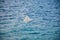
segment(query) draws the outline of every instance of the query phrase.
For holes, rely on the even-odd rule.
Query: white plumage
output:
[[[24,21],[25,22],[27,23],[28,22],[32,21],[34,19],[29,18],[29,16],[25,16]]]

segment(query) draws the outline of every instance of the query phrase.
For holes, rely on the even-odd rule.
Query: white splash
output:
[[[32,20],[29,16],[25,16],[24,21],[25,22],[27,23],[33,20],[33,18]]]

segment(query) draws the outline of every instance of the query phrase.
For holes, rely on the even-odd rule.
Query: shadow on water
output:
[[[31,33],[27,33],[30,34],[34,34],[32,35],[37,34],[41,34],[38,32],[35,32]]]

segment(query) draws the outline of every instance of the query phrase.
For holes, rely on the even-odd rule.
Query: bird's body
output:
[[[25,22],[27,23],[33,20],[34,19],[29,18],[29,16],[25,16],[24,21]]]

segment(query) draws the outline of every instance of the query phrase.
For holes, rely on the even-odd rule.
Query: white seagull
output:
[[[29,22],[33,20],[34,19],[28,18],[30,17],[26,15],[24,19],[24,22],[28,23]]]

